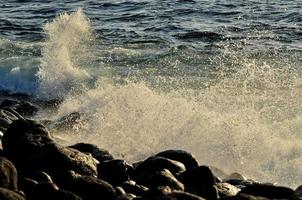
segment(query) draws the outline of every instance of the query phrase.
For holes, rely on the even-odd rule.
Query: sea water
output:
[[[169,0],[87,1],[72,0],[62,3],[35,0],[17,1],[0,1],[0,89],[12,93],[24,93],[30,95],[33,100],[49,100],[58,99],[62,102],[54,112],[42,108],[36,118],[56,120],[71,113],[78,112],[82,116],[70,130],[51,130],[65,145],[80,142],[93,143],[108,150],[118,158],[123,158],[130,162],[144,158],[153,153],[168,149],[182,149],[192,152],[201,164],[215,166],[229,173],[237,171],[255,180],[271,182],[295,187],[301,184],[302,176],[302,73],[301,69],[302,41],[302,3],[298,1],[267,1],[185,0],[173,1]]]

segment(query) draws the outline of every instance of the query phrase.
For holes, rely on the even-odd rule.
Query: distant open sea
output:
[[[61,103],[56,110],[42,109],[35,118],[56,120],[65,115],[76,112],[81,114],[81,119],[72,129],[63,131],[51,130],[52,133],[60,137],[63,143],[70,144],[80,141],[93,143],[108,150],[118,157],[133,161],[164,149],[182,149],[192,152],[202,164],[215,166],[224,170],[228,173],[239,172],[254,180],[274,182],[294,187],[301,183],[302,177],[302,25],[302,2],[298,0],[285,1],[281,0],[130,0],[75,0],[59,1],[41,0],[0,0],[0,90],[10,93],[28,94],[33,101],[60,99]]]

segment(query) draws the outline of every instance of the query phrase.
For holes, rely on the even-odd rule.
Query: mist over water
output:
[[[17,80],[27,80],[31,89],[19,87],[14,82],[10,83],[1,80],[1,86],[13,86],[21,91],[25,91],[40,99],[64,99],[55,113],[41,111],[38,117],[55,120],[70,113],[79,112],[82,116],[71,130],[51,130],[57,136],[66,144],[81,142],[93,143],[112,152],[115,156],[132,162],[166,149],[182,149],[192,152],[201,164],[216,166],[229,173],[236,171],[256,180],[273,182],[294,187],[302,183],[302,127],[301,52],[298,45],[287,46],[271,39],[275,35],[270,29],[262,33],[259,27],[252,32],[253,37],[258,34],[258,39],[252,38],[239,39],[215,32],[191,32],[175,36],[182,41],[175,44],[168,41],[146,39],[141,41],[121,42],[113,43],[99,39],[93,25],[82,9],[71,13],[62,13],[44,26],[45,39],[40,43],[34,43],[35,47],[40,46],[40,53],[30,49],[28,54],[17,55],[18,63],[24,55],[30,57],[31,71],[32,76],[27,77],[17,68],[19,64],[1,61],[1,68],[10,79],[15,72],[22,77]],[[28,43],[17,44],[8,40],[15,55],[28,49]],[[269,44],[260,43],[265,41]]]

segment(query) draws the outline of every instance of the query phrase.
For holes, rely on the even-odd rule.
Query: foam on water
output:
[[[39,58],[34,54],[37,53],[33,50],[39,45],[35,45],[23,42],[15,42],[8,40],[4,39],[0,39],[0,72],[1,76],[0,81],[0,89],[3,90],[9,91],[13,93],[19,93],[32,94],[35,92],[37,85],[35,80],[34,75],[39,64]]]
[[[41,64],[37,75],[40,81],[39,86],[39,96],[46,98],[61,98],[72,89],[76,90],[78,88],[86,81],[91,78],[88,72],[83,67],[79,65],[81,57],[87,54],[86,49],[87,43],[89,43],[91,38],[91,30],[89,21],[83,13],[82,10],[78,10],[78,11],[70,15],[66,13],[61,14],[51,22],[45,25],[44,30],[48,38],[44,45],[42,52],[43,55]]]
[[[218,59],[215,81],[209,80],[208,87],[196,89],[185,88],[166,91],[159,88],[154,89],[146,82],[144,77],[139,81],[120,84],[114,84],[100,77],[95,87],[77,93],[69,92],[81,86],[90,76],[85,67],[77,65],[78,49],[91,35],[89,22],[82,12],[78,12],[71,14],[62,14],[53,21],[45,26],[45,30],[49,37],[43,50],[43,62],[39,69],[38,76],[40,80],[40,94],[49,98],[65,98],[58,111],[53,118],[58,118],[72,112],[82,112],[83,118],[72,129],[57,134],[66,139],[66,143],[85,142],[93,143],[112,152],[115,156],[124,158],[130,161],[141,159],[150,154],[167,149],[184,149],[190,151],[196,156],[200,163],[217,166],[228,172],[238,171],[250,177],[258,180],[275,182],[292,186],[296,186],[301,183],[302,175],[302,108],[301,72],[290,64],[280,67],[278,61],[268,63],[253,59],[240,58],[238,54],[226,51],[227,56],[222,56],[221,59],[228,59],[232,66],[225,66]],[[168,77],[176,82],[182,79]]]

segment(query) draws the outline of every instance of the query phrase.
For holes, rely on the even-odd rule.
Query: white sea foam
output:
[[[74,128],[58,134],[70,144],[77,142],[87,142],[96,144],[107,149],[115,155],[133,161],[165,149],[184,149],[192,152],[198,159],[200,163],[217,166],[229,172],[238,171],[251,178],[294,186],[299,185],[302,178],[302,132],[301,107],[302,103],[301,72],[290,65],[279,67],[277,63],[270,63],[260,62],[256,59],[243,59],[237,54],[225,52],[232,56],[220,58],[227,59],[233,66],[217,66],[216,81],[209,81],[208,87],[197,89],[184,88],[164,91],[159,88],[155,89],[149,86],[147,82],[139,81],[120,84],[113,84],[100,79],[96,87],[77,93],[69,93],[90,77],[84,67],[77,65],[77,49],[91,36],[89,22],[82,12],[79,11],[73,14],[63,14],[45,26],[45,30],[49,37],[43,51],[43,62],[39,69],[40,87],[41,94],[47,97],[65,98],[56,115],[51,117],[58,118],[72,112],[81,112],[84,120],[76,124]],[[182,79],[170,77],[176,83]]]
[[[230,172],[238,171],[252,178],[263,181],[269,181],[294,186],[300,183],[302,171],[302,149],[301,145],[302,139],[301,101],[302,97],[301,89],[289,83],[283,84],[284,80],[278,80],[286,75],[265,66],[261,66],[256,71],[250,72],[255,65],[248,63],[245,67],[233,77],[226,78],[216,85],[203,90],[195,91],[186,91],[160,92],[152,90],[143,83],[137,84],[129,84],[122,86],[113,86],[103,82],[96,88],[79,95],[67,98],[60,108],[59,116],[74,112],[81,112],[88,120],[77,124],[73,130],[66,131],[69,144],[82,141],[93,143],[109,150],[115,155],[133,161],[165,149],[184,149],[192,152],[202,164],[214,165]],[[292,75],[290,82],[297,82]]]
[[[44,28],[44,30],[47,36],[47,40],[44,45],[42,52],[42,62],[39,68],[37,75],[39,78],[39,96],[45,98],[61,98],[72,90],[76,90],[86,81],[91,78],[88,72],[83,67],[79,65],[81,57],[88,54],[90,52],[86,52],[86,48],[91,38],[91,29],[89,21],[83,13],[81,9],[76,12],[71,14],[65,13],[61,14],[51,22],[47,23]]]

